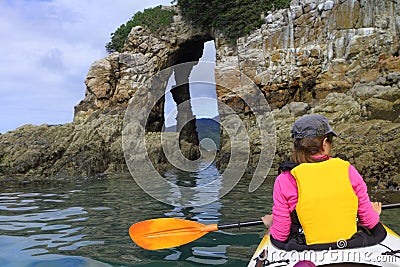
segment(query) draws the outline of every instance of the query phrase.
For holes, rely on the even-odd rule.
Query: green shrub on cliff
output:
[[[144,26],[148,28],[153,32],[163,29],[170,25],[173,21],[173,16],[176,14],[175,11],[169,10],[163,10],[161,5],[157,7],[146,9],[142,12],[138,12],[134,14],[132,18],[127,22],[119,27],[115,32],[111,34],[111,41],[106,44],[106,48],[107,52],[111,53],[116,51],[121,52],[125,41],[132,28],[136,26]]]
[[[229,41],[234,42],[238,37],[246,35],[256,28],[260,27],[263,22],[261,15],[266,14],[269,10],[289,7],[290,0],[174,0],[173,3],[176,3],[181,9],[184,17],[187,21],[204,28],[212,28],[221,31]]]
[[[195,25],[208,29],[212,28],[222,32],[229,41],[234,42],[238,37],[246,35],[256,28],[260,27],[263,22],[261,15],[266,14],[269,10],[274,9],[286,8],[290,5],[290,0],[173,0],[172,3],[176,3],[181,9],[185,20]],[[125,41],[132,28],[139,25],[147,27],[152,31],[162,30],[173,22],[174,11],[170,10],[163,10],[161,6],[146,9],[142,12],[138,12],[126,23],[121,25],[115,32],[111,34],[111,41],[106,44],[106,49],[109,53],[117,51],[121,52]]]

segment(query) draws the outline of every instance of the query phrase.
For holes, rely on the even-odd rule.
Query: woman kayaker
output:
[[[357,223],[371,230],[379,224],[381,208],[381,202],[371,202],[367,191],[367,187],[363,179],[356,169],[348,162],[338,158],[330,157],[333,138],[337,136],[330,126],[326,117],[318,114],[304,116],[295,121],[291,132],[294,139],[294,148],[291,158],[292,162],[283,164],[281,173],[276,179],[274,186],[272,215],[261,217],[265,225],[270,228],[271,241],[284,244],[289,242],[294,243],[289,247],[296,250],[296,244],[307,245],[337,243],[351,239],[357,232]]]

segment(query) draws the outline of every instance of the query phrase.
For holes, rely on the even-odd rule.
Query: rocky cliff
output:
[[[329,92],[346,92],[357,83],[377,80],[386,70],[380,67],[381,61],[393,57],[399,57],[399,5],[398,1],[360,0],[297,1],[293,0],[289,9],[279,10],[266,16],[266,22],[260,29],[249,35],[238,40],[237,51],[226,53],[227,49],[223,45],[217,48],[220,56],[218,64],[221,68],[230,68],[236,66],[254,81],[265,93],[268,100],[273,107],[281,107],[292,101],[306,101],[312,103],[324,98]]]
[[[217,40],[217,66],[216,70],[217,84],[228,83],[233,77],[218,74],[234,69],[249,76],[263,93],[271,106],[276,128],[276,152],[273,167],[276,171],[278,163],[288,159],[291,149],[290,126],[299,115],[317,112],[326,115],[331,121],[335,129],[343,129],[342,135],[347,137],[334,143],[335,153],[342,154],[352,162],[369,181],[383,186],[400,184],[399,175],[392,166],[399,166],[398,156],[399,152],[399,101],[400,85],[398,80],[400,68],[399,49],[399,3],[395,1],[358,1],[352,0],[320,1],[297,1],[293,0],[289,9],[277,10],[266,15],[265,22],[261,28],[237,41],[237,47],[232,48]],[[218,96],[223,102],[234,106],[239,114],[246,114],[246,106],[239,103],[237,95],[217,87]],[[222,132],[222,142],[221,159],[228,158],[230,151],[228,137]],[[256,140],[252,145],[251,161],[255,166],[259,156],[259,146]],[[219,162],[221,168],[225,168],[227,159]],[[257,132],[249,126],[248,132]],[[253,119],[243,118],[249,122]],[[263,149],[274,149],[270,146]]]
[[[288,159],[291,150],[290,127],[296,118],[307,113],[321,113],[327,116],[335,129],[343,138],[335,140],[334,153],[342,154],[355,165],[369,182],[384,188],[395,188],[400,182],[398,171],[400,151],[400,69],[399,46],[400,5],[397,1],[387,0],[293,0],[289,8],[268,13],[261,28],[249,35],[238,39],[236,45],[229,44],[218,32],[198,28],[183,21],[178,10],[170,29],[161,33],[153,33],[141,26],[133,28],[121,53],[114,53],[93,63],[86,78],[86,96],[75,108],[74,122],[60,126],[25,126],[0,136],[0,176],[4,178],[23,177],[43,177],[104,174],[127,171],[122,146],[122,132],[125,112],[131,98],[139,91],[142,98],[140,102],[144,109],[151,108],[150,114],[145,122],[147,151],[152,157],[152,162],[164,167],[167,162],[159,145],[160,133],[164,120],[163,110],[164,104],[162,96],[152,107],[145,106],[153,101],[152,90],[164,95],[167,80],[163,80],[153,88],[151,80],[162,70],[167,70],[166,77],[174,71],[177,88],[173,93],[175,101],[182,104],[190,98],[186,84],[193,64],[186,72],[178,72],[177,64],[196,61],[201,57],[204,42],[214,39],[217,53],[215,76],[217,93],[220,106],[226,105],[236,112],[244,123],[246,133],[250,140],[250,158],[247,172],[253,172],[265,150],[276,148],[273,158],[267,156],[274,170],[269,174],[275,174],[278,163]],[[276,145],[260,140],[257,118],[241,100],[242,94],[255,96],[242,85],[235,73],[246,76],[269,104],[267,119],[273,118],[274,129]],[[196,158],[198,142],[193,124],[182,128],[181,147],[188,158]],[[231,144],[226,130],[221,131],[221,150],[218,154],[218,166],[223,170],[227,167],[231,151]],[[221,116],[221,124],[229,124],[232,116]],[[193,115],[189,112],[184,121],[189,121]]]

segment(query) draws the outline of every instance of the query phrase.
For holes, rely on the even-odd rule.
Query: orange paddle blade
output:
[[[174,247],[189,243],[201,237],[209,232],[218,230],[217,224],[205,225],[197,222],[173,218],[161,218],[157,219],[148,220],[132,224],[129,230],[129,234],[132,240],[139,246],[145,249],[154,250]]]

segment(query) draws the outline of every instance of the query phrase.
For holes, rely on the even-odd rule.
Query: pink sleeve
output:
[[[291,222],[290,213],[295,209],[298,197],[297,186],[295,179],[288,170],[279,175],[276,180],[274,185],[273,196],[273,200],[274,204],[272,210],[273,218],[273,222],[270,228],[270,233],[274,239],[281,241],[286,241],[290,233]]]
[[[380,219],[378,214],[374,210],[371,204],[367,191],[367,187],[363,179],[356,169],[351,165],[350,165],[349,169],[349,173],[350,181],[352,185],[354,191],[358,198],[359,203],[358,204],[358,218],[360,223],[364,226],[370,229],[377,225]]]

